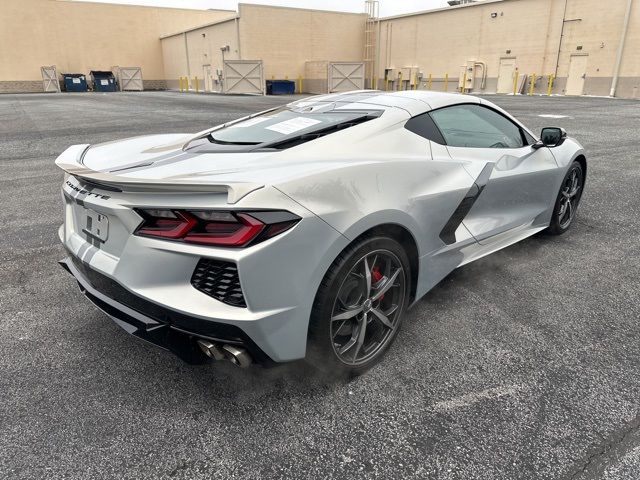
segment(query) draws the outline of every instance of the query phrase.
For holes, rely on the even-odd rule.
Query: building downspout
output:
[[[561,50],[563,41],[566,18],[568,0],[565,0],[564,9],[562,20],[562,23],[558,48],[556,59],[556,65],[554,74],[554,78],[557,78],[559,69]]]
[[[379,19],[377,21],[377,26],[376,49],[376,70],[374,73],[374,77],[376,80],[376,89],[380,90],[378,83],[379,77],[378,77],[380,66],[381,47],[380,43],[381,35],[381,23]]]
[[[186,61],[187,71],[187,75],[190,80],[191,77],[190,65],[189,58],[189,54],[187,36],[186,32],[183,33],[185,49]]]
[[[239,19],[237,16],[235,19],[236,30],[237,42],[237,46],[238,60],[242,60],[241,49],[240,34]]]
[[[616,92],[618,82],[622,59],[628,28],[632,6],[633,0],[628,0],[627,5],[622,32],[617,54],[616,61],[614,69],[614,74],[611,87],[610,94],[611,97],[614,97]]]

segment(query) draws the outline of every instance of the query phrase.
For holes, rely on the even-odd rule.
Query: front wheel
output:
[[[366,238],[347,248],[334,262],[327,273],[317,293],[310,321],[309,333],[308,360],[320,369],[330,373],[357,374],[367,370],[379,360],[395,339],[408,303],[410,271],[407,255],[399,243],[388,237]]]
[[[566,232],[570,227],[574,220],[581,198],[583,190],[585,177],[582,166],[579,162],[574,161],[568,170],[564,178],[559,192],[557,198],[551,221],[546,233],[553,235],[560,235]]]

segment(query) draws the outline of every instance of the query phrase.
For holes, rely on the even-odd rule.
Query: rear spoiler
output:
[[[113,189],[133,192],[152,191],[150,192],[169,191],[223,193],[227,193],[227,204],[234,204],[248,194],[265,186],[265,185],[246,182],[204,183],[202,179],[191,175],[178,175],[161,179],[146,179],[97,171],[91,169],[85,166],[82,161],[85,153],[89,148],[89,144],[72,145],[61,153],[55,161],[56,166],[68,174],[93,184],[104,185]]]

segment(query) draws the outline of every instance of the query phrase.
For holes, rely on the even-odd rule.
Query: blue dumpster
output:
[[[65,91],[70,92],[86,92],[87,88],[86,75],[82,74],[64,73],[66,74],[62,74],[63,78],[64,86]]]
[[[295,82],[288,80],[266,80],[266,91],[267,95],[280,95],[295,94]]]
[[[93,80],[93,87],[94,91],[99,92],[113,92],[117,91],[117,83],[115,77],[111,71],[91,71],[90,73]]]

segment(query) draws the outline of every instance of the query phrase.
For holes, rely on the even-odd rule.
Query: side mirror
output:
[[[561,145],[565,140],[567,136],[566,132],[563,128],[557,127],[546,127],[542,129],[540,139],[539,141],[532,145],[535,148],[540,148],[544,146],[549,147],[555,147]]]

